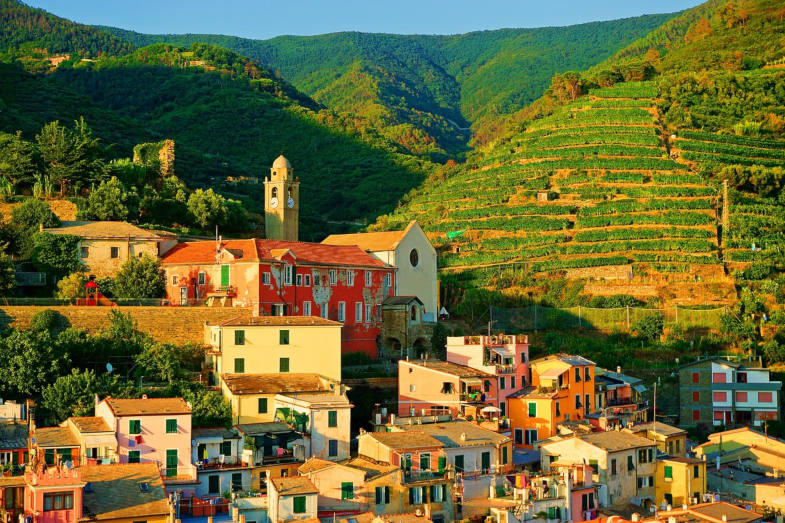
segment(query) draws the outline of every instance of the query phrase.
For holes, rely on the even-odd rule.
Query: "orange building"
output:
[[[514,446],[530,448],[534,442],[556,435],[556,424],[566,421],[582,419],[594,410],[594,393],[595,363],[582,357],[563,354],[556,354],[530,361],[531,385],[509,396],[508,401],[510,424],[512,429]]]

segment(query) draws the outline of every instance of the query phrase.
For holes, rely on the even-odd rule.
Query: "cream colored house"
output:
[[[114,430],[103,417],[91,416],[89,417],[70,417],[60,425],[68,428],[79,443],[80,447],[81,464],[85,465],[89,463],[117,463],[118,459],[116,451],[118,443]]]
[[[300,476],[296,477],[274,478],[269,481],[268,502],[269,518],[273,522],[296,520],[316,520],[318,505],[318,490],[308,478]]]
[[[170,233],[145,230],[126,222],[116,221],[63,221],[60,227],[43,229],[41,231],[53,234],[70,235],[80,238],[75,256],[79,257],[89,273],[98,277],[113,276],[130,257],[139,257],[146,254],[157,259],[177,244],[177,236]]]
[[[540,447],[541,464],[544,471],[549,471],[551,462],[574,464],[588,463],[595,471],[593,481],[607,486],[607,499],[600,499],[601,506],[616,505],[632,503],[641,505],[654,502],[655,498],[656,450],[656,443],[646,438],[620,431],[608,431],[587,434],[544,443]]]
[[[275,400],[276,419],[295,425],[296,430],[303,432],[306,443],[306,456],[339,462],[350,457],[351,405],[342,387],[338,386],[333,391],[317,393],[289,393],[276,395]],[[297,426],[301,419],[303,425]]]
[[[332,245],[357,245],[361,248],[386,264],[397,267],[394,292],[394,296],[416,296],[423,303],[424,309],[423,320],[428,321],[436,321],[438,313],[437,254],[425,233],[416,221],[412,221],[403,231],[378,232],[336,235],[329,235],[322,243]]]
[[[248,316],[232,319],[220,324],[205,326],[205,341],[212,347],[208,352],[215,378],[225,374],[315,373],[336,381],[341,380],[341,323],[323,318],[310,316]]]

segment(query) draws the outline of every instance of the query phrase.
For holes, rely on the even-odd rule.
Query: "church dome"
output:
[[[292,166],[290,162],[281,154],[274,162],[272,166],[273,169],[277,169],[281,168],[292,169]]]

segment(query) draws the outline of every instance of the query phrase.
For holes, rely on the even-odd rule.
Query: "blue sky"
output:
[[[508,27],[534,27],[564,25],[637,16],[643,14],[673,12],[699,5],[700,0],[661,0],[656,2],[636,0],[324,0],[26,0],[28,4],[81,23],[109,25],[146,33],[218,33],[251,38],[268,38],[284,34],[309,35],[340,31],[383,32],[405,34],[451,34]]]

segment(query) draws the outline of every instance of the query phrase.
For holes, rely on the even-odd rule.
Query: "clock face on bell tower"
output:
[[[265,230],[267,238],[292,241],[298,241],[299,211],[299,180],[294,177],[292,164],[282,155],[275,160],[271,169],[270,177],[264,181],[265,191]]]

